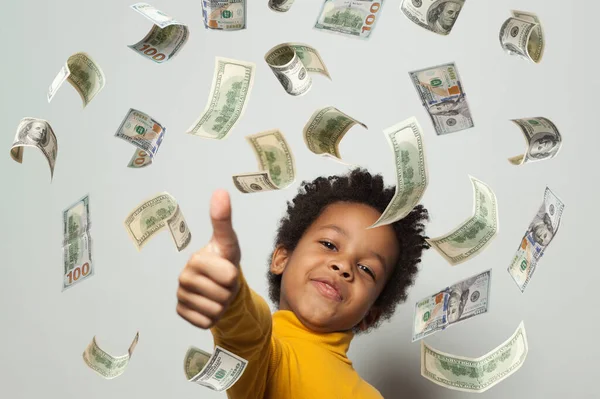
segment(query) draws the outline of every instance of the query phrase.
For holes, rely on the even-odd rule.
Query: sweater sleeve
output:
[[[246,369],[240,379],[227,391],[228,399],[263,399],[265,392],[270,366],[274,361],[274,352],[278,352],[272,339],[272,319],[270,310],[265,300],[249,287],[241,271],[239,277],[240,288],[236,297],[227,309],[221,318],[211,329],[215,344],[220,346],[232,352],[248,361]]]

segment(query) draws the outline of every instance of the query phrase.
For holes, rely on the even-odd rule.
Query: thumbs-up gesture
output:
[[[177,312],[180,316],[192,324],[200,328],[207,329],[215,325],[229,305],[235,298],[239,289],[238,285],[239,265],[241,253],[236,234],[232,226],[230,195],[224,190],[216,190],[212,196],[210,206],[210,214],[213,230],[213,235],[206,246],[191,256],[179,278]]]

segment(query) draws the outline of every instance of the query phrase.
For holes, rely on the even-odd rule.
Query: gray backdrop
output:
[[[207,209],[212,190],[223,186],[232,194],[234,225],[242,246],[242,264],[250,285],[263,296],[267,294],[265,274],[277,223],[302,180],[345,172],[345,166],[312,154],[304,145],[301,129],[315,109],[332,104],[369,126],[368,131],[356,126],[341,143],[342,158],[383,174],[388,185],[395,181],[393,157],[381,130],[414,115],[423,126],[431,182],[423,200],[432,217],[428,232],[432,237],[445,233],[471,215],[473,204],[469,173],[492,186],[499,200],[500,232],[485,252],[468,262],[453,268],[434,250],[427,252],[407,302],[399,307],[393,320],[369,335],[354,339],[349,355],[359,373],[387,398],[462,398],[468,394],[442,389],[420,376],[420,343],[410,343],[414,302],[450,284],[491,267],[493,271],[490,313],[452,327],[427,339],[434,348],[467,356],[480,356],[507,339],[524,319],[531,352],[520,371],[481,396],[485,398],[597,398],[597,284],[600,274],[593,252],[597,245],[596,191],[598,138],[595,99],[600,89],[596,60],[598,2],[526,0],[467,1],[450,37],[437,36],[411,23],[399,10],[400,0],[387,0],[371,38],[364,42],[313,30],[321,0],[297,1],[286,15],[271,12],[265,0],[253,0],[248,8],[248,30],[228,33],[204,30],[199,1],[152,0],[152,5],[189,25],[191,38],[178,56],[165,64],[157,65],[126,47],[147,34],[152,24],[128,7],[134,0],[83,1],[3,0],[3,40],[1,128],[5,155],[0,158],[3,218],[0,306],[0,376],[3,398],[222,398],[226,396],[185,381],[182,360],[189,345],[212,349],[211,333],[188,325],[175,312],[177,279],[189,256],[204,245],[212,233]],[[206,106],[216,55],[257,63],[255,83],[245,115],[226,141],[214,141],[183,134]],[[463,80],[476,127],[456,134],[437,136],[408,76],[408,71],[455,60]],[[295,184],[281,192],[239,194],[230,180],[234,173],[257,171],[256,159],[243,136],[272,128],[280,128],[293,148],[298,174]],[[167,231],[159,235],[138,253],[123,227],[123,219],[138,202],[161,191],[168,191],[178,200],[193,234],[191,245],[178,254]],[[566,204],[560,231],[548,249],[524,295],[505,271],[524,233],[540,205],[547,184]],[[62,293],[62,210],[85,194],[90,193],[96,276]],[[299,99],[286,94],[262,58],[269,48],[284,41],[301,41],[318,48],[334,81],[315,75],[312,91]],[[536,12],[543,22],[548,45],[541,65],[531,64],[505,54],[498,43],[498,30],[513,8]],[[144,111],[168,127],[167,134],[154,165],[136,171],[126,167],[135,148],[113,135],[130,107]],[[86,51],[103,67],[108,83],[85,110],[75,90],[67,82],[48,105],[45,91],[67,58],[76,51]],[[563,135],[564,147],[554,160],[513,167],[506,159],[525,150],[521,132],[509,119],[544,115],[556,123]],[[19,121],[26,116],[48,119],[56,132],[60,149],[52,184],[45,158],[35,149],[25,149],[23,165],[13,161],[8,154]],[[85,366],[81,354],[94,335],[103,349],[114,354],[124,354],[138,329],[141,338],[125,375],[107,382]]]

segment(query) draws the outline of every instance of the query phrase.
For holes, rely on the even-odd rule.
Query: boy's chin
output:
[[[330,309],[325,309],[320,306],[310,306],[312,305],[307,303],[299,306],[293,310],[296,315],[305,327],[315,332],[322,333],[336,332],[340,331],[351,330],[351,326],[347,326],[340,319],[340,315]]]

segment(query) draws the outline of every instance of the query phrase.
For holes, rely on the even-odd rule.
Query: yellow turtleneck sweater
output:
[[[240,379],[227,391],[229,399],[379,399],[383,398],[377,390],[360,377],[347,357],[347,352],[354,334],[350,332],[316,333],[306,328],[292,311],[284,310],[276,311],[272,316],[266,301],[249,287],[242,273],[240,273],[240,289],[236,297],[217,324],[211,330],[216,344],[249,361],[247,367]]]

